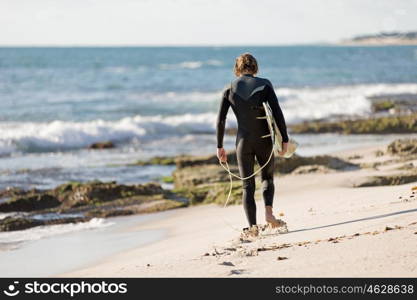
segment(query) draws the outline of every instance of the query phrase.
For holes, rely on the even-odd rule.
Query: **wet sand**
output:
[[[105,258],[115,254],[149,244],[165,238],[168,233],[163,229],[155,229],[143,230],[139,228],[139,224],[159,220],[169,216],[172,212],[168,211],[163,213],[112,218],[104,220],[103,225],[97,228],[78,230],[61,234],[56,227],[61,225],[46,226],[42,232],[36,231],[40,238],[29,241],[20,241],[6,244],[0,252],[0,274],[4,277],[40,277],[55,276],[64,272],[69,272],[79,268],[91,266],[101,262]],[[19,232],[11,232],[9,234],[24,233],[24,230]],[[59,232],[52,233],[53,229]]]

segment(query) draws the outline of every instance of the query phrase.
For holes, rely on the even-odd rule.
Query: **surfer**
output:
[[[268,79],[256,77],[259,68],[256,60],[250,53],[245,53],[236,58],[234,72],[237,77],[224,92],[222,98],[217,120],[217,156],[221,162],[227,162],[227,155],[223,146],[223,142],[227,112],[231,106],[237,120],[238,126],[235,147],[240,176],[244,178],[250,176],[254,171],[255,157],[259,165],[267,164],[261,171],[262,187],[262,193],[265,206],[265,221],[274,227],[281,226],[283,222],[275,218],[273,212],[274,183],[273,179],[274,165],[274,159],[272,151],[273,145],[269,133],[268,124],[265,120],[265,111],[263,107],[263,102],[267,102],[272,110],[272,114],[282,137],[282,150],[279,154],[284,156],[288,146],[288,138],[285,120],[272,85]],[[256,205],[254,197],[255,189],[255,179],[253,175],[250,179],[243,179],[243,204],[249,226],[256,225]]]

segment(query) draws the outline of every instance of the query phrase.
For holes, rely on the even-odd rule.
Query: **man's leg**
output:
[[[254,196],[255,190],[255,178],[251,177],[250,179],[243,180],[243,193],[242,200],[249,226],[256,225],[256,205]],[[240,177],[246,177],[252,175],[254,170],[254,154],[250,146],[246,144],[244,140],[242,139],[237,146],[236,152],[239,169]]]
[[[267,164],[261,171],[262,187],[262,191],[265,208],[265,217],[266,221],[274,226],[280,226],[279,221],[274,217],[272,208],[273,208],[274,193],[275,191],[273,173],[274,175],[274,153],[268,163],[268,161],[272,150],[272,144],[271,140],[263,140],[260,144],[256,149],[256,158],[260,166]]]

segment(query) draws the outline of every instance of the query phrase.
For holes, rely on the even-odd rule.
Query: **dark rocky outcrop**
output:
[[[99,181],[94,181],[86,183],[72,182],[61,185],[56,188],[51,192],[61,203],[63,208],[68,208],[77,207],[85,205],[92,205],[135,196],[143,196],[160,195],[164,193],[164,191],[158,183],[149,183],[137,185],[128,185],[118,184],[115,182],[108,182],[104,183]]]
[[[53,225],[60,224],[71,223],[86,222],[92,218],[86,217],[67,217],[47,219],[38,219],[31,217],[17,216],[15,217],[7,217],[0,220],[0,231],[12,231],[28,229],[28,228],[45,225]]]
[[[8,200],[0,203],[0,212],[26,212],[35,210],[39,210],[57,207],[61,204],[57,198],[52,195],[46,193],[35,191],[30,191],[26,193],[19,193],[19,195],[14,196]]]
[[[182,201],[177,201],[169,199],[162,199],[160,200],[155,200],[138,204],[134,204],[123,206],[118,206],[110,208],[106,206],[94,208],[86,212],[86,215],[90,217],[97,217],[104,218],[137,214],[153,213],[182,207],[187,206],[187,203]]]
[[[29,191],[14,187],[9,187],[3,190],[0,190],[0,199],[5,198],[11,198],[16,197],[27,194],[31,192],[34,193],[38,192],[38,190],[36,189],[29,190]]]
[[[134,185],[125,185],[114,182],[106,182],[95,181],[86,183],[70,182],[59,186],[54,189],[42,191],[38,190],[24,191],[16,189],[8,189],[0,193],[6,200],[0,203],[0,212],[29,212],[29,214],[9,217],[0,220],[0,231],[19,230],[37,226],[87,221],[93,217],[108,217],[144,213],[149,213],[186,206],[188,203],[181,197],[163,189],[158,183],[150,183]],[[58,217],[50,217],[53,213]],[[40,218],[36,216],[48,216]],[[68,216],[71,214],[76,216]]]
[[[33,190],[26,192],[19,190],[15,190],[3,192],[3,195],[12,195],[7,201],[0,203],[0,212],[25,211],[27,212],[32,211],[55,208],[59,206],[61,209],[65,209],[79,207],[87,205],[94,205],[119,199],[125,199],[137,196],[148,196],[163,195],[165,192],[158,183],[149,183],[137,185],[124,185],[113,182],[106,182],[95,181],[85,183],[75,182],[71,182],[63,184],[52,190],[43,191]]]
[[[103,149],[110,149],[115,147],[114,143],[110,141],[103,141],[105,142],[100,142],[94,143],[88,146],[88,149],[94,149],[92,150]]]

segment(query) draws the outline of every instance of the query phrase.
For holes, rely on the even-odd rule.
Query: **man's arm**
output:
[[[265,88],[267,101],[272,111],[273,116],[280,132],[282,137],[282,142],[287,143],[289,139],[288,137],[286,123],[276,95],[272,85],[269,81]]]
[[[217,118],[216,130],[217,132],[217,148],[223,148],[223,142],[225,129],[226,119],[229,107],[230,107],[230,103],[228,99],[230,91],[230,89],[228,89],[224,91],[221,102]]]

